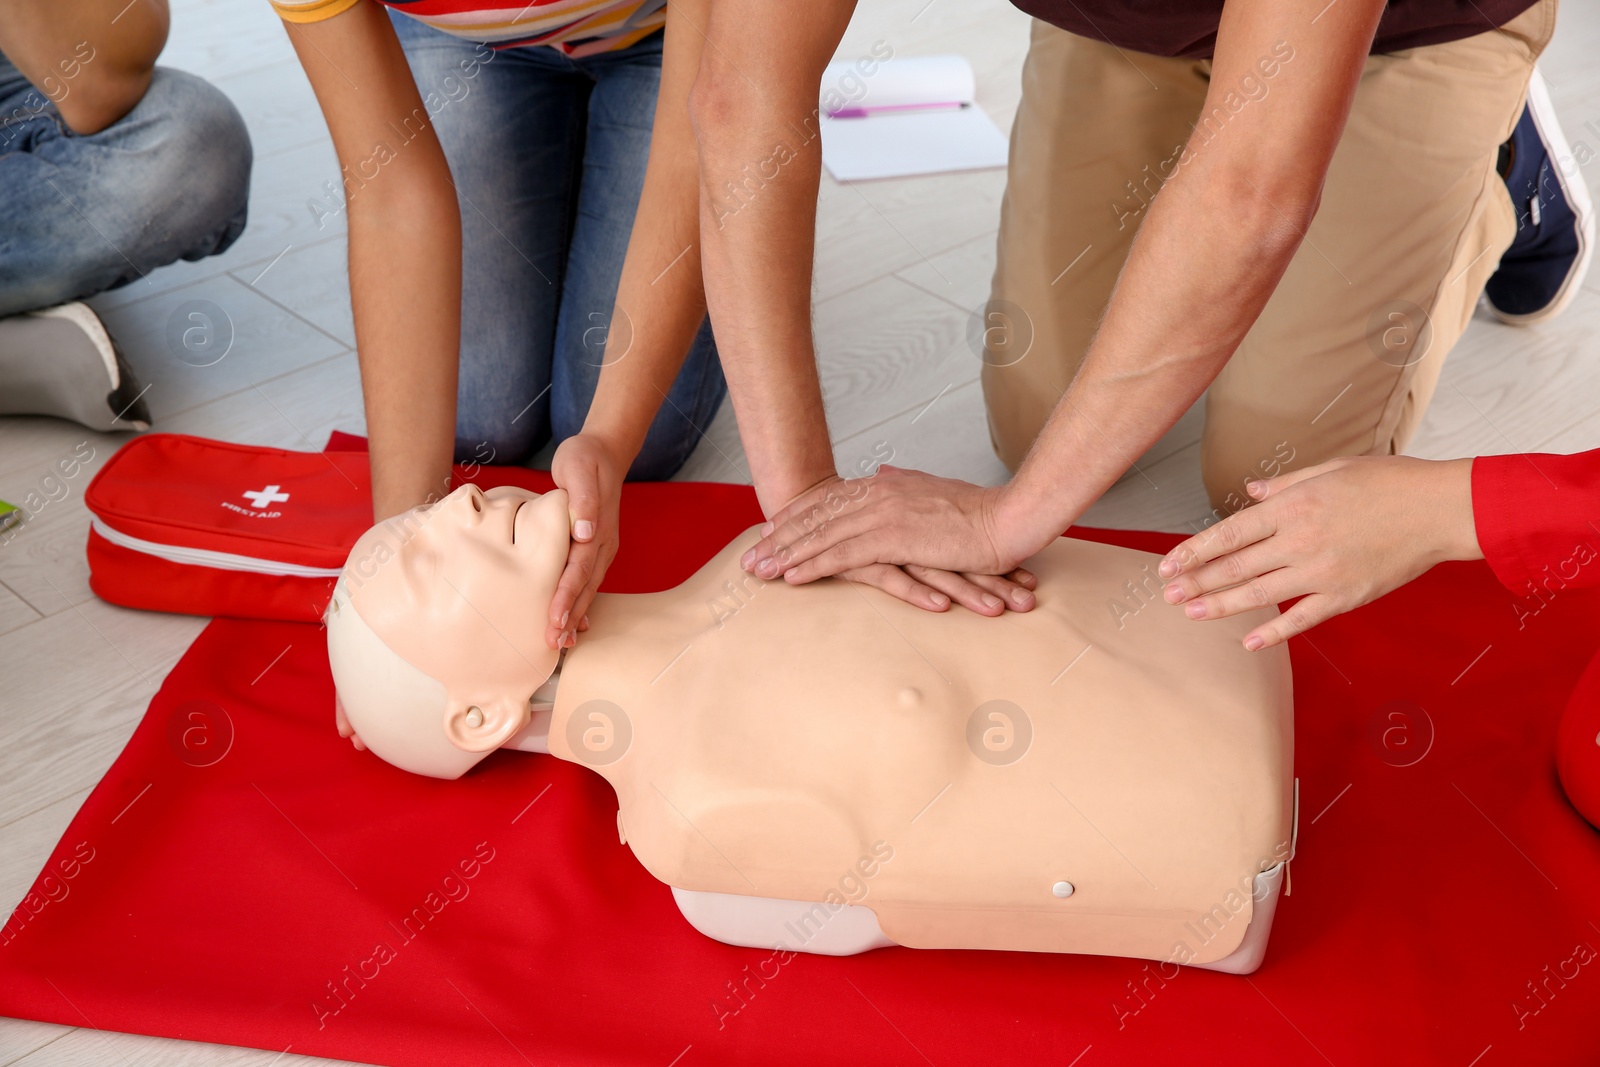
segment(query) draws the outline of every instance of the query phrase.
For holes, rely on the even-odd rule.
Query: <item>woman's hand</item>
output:
[[[546,640],[550,648],[573,647],[577,632],[588,629],[587,611],[617,551],[619,543],[620,492],[628,465],[596,437],[580,433],[563,441],[552,459],[551,474],[557,486],[568,491],[572,540],[567,563],[550,604]]]
[[[1273,646],[1334,616],[1370,602],[1448,559],[1481,559],[1472,512],[1470,459],[1438,462],[1402,457],[1354,457],[1339,459],[1247,486],[1257,503],[1178,545],[1161,562],[1158,573],[1172,581],[1165,588],[1165,600],[1184,607],[1190,619],[1215,619],[1301,597],[1287,612],[1255,628],[1243,641],[1250,650]]]
[[[780,510],[765,527],[763,539],[740,559],[745,570],[765,579],[781,576],[793,585],[835,575],[858,581],[886,569],[905,571],[917,584],[929,587],[983,615],[1000,615],[1005,609],[1032,610],[1036,577],[1016,566],[1026,554],[1004,544],[997,535],[994,505],[1001,491],[884,465],[870,478],[848,480],[832,478],[807,491]],[[871,583],[924,608],[943,611],[948,602],[906,595],[874,579]]]

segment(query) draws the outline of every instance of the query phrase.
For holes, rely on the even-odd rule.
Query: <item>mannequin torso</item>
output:
[[[885,934],[900,945],[1093,952],[1167,958],[1196,922],[1243,885],[1246,899],[1195,948],[1198,962],[1219,958],[1235,948],[1250,918],[1249,880],[1287,857],[1292,784],[1288,656],[1243,652],[1239,642],[1255,618],[1196,628],[1174,610],[1117,611],[1118,596],[1154,557],[1114,547],[1062,538],[1027,564],[1039,576],[1039,607],[993,620],[962,611],[932,615],[868,588],[837,580],[799,587],[751,578],[736,563],[752,531],[673,591],[597,598],[586,638],[567,655],[554,702],[549,751],[592,767],[617,788],[623,832],[641,861],[658,879],[684,890],[820,901],[853,871]]]
[[[329,654],[342,705],[355,732],[383,759],[417,773],[456,778],[497,747],[540,749],[596,769],[617,789],[620,831],[646,868],[670,887],[698,929],[732,942],[849,953],[879,944],[1113,954],[1234,967],[1253,967],[1275,892],[1260,888],[1293,851],[1289,656],[1282,647],[1247,654],[1238,643],[1260,612],[1195,627],[1179,612],[1153,604],[1153,555],[1061,538],[1027,563],[1039,578],[1034,611],[988,619],[959,609],[936,615],[839,579],[796,587],[746,576],[737,558],[758,536],[750,530],[678,587],[655,594],[599,596],[589,611],[591,626],[550,684],[557,656],[539,642],[540,614],[565,563],[569,516],[565,494],[467,488],[426,509],[375,527],[354,547],[328,612]],[[772,934],[774,917],[798,904],[799,936]],[[1257,947],[1235,954],[1249,928]]]

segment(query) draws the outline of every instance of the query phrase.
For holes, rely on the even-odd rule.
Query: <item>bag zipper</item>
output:
[[[168,545],[136,538],[113,529],[97,516],[91,516],[91,528],[111,544],[174,563],[275,576],[313,578],[338,578],[343,568],[322,568],[211,550]]]

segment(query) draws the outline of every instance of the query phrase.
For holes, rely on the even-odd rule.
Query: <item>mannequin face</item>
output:
[[[566,561],[570,525],[566,492],[557,490],[543,496],[509,486],[483,491],[468,484],[429,507],[416,509],[373,527],[353,547],[328,614],[330,658],[341,700],[356,732],[368,746],[392,764],[452,778],[518,733],[528,723],[532,693],[554,672],[560,654],[544,644],[545,612]]]

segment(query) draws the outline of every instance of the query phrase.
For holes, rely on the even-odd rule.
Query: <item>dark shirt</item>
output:
[[[1103,41],[1125,49],[1161,56],[1203,58],[1212,56],[1224,0],[1012,0],[1016,7],[1031,15],[1077,35]],[[1496,29],[1532,6],[1535,0],[1389,0],[1370,51],[1384,53],[1461,39]]]

